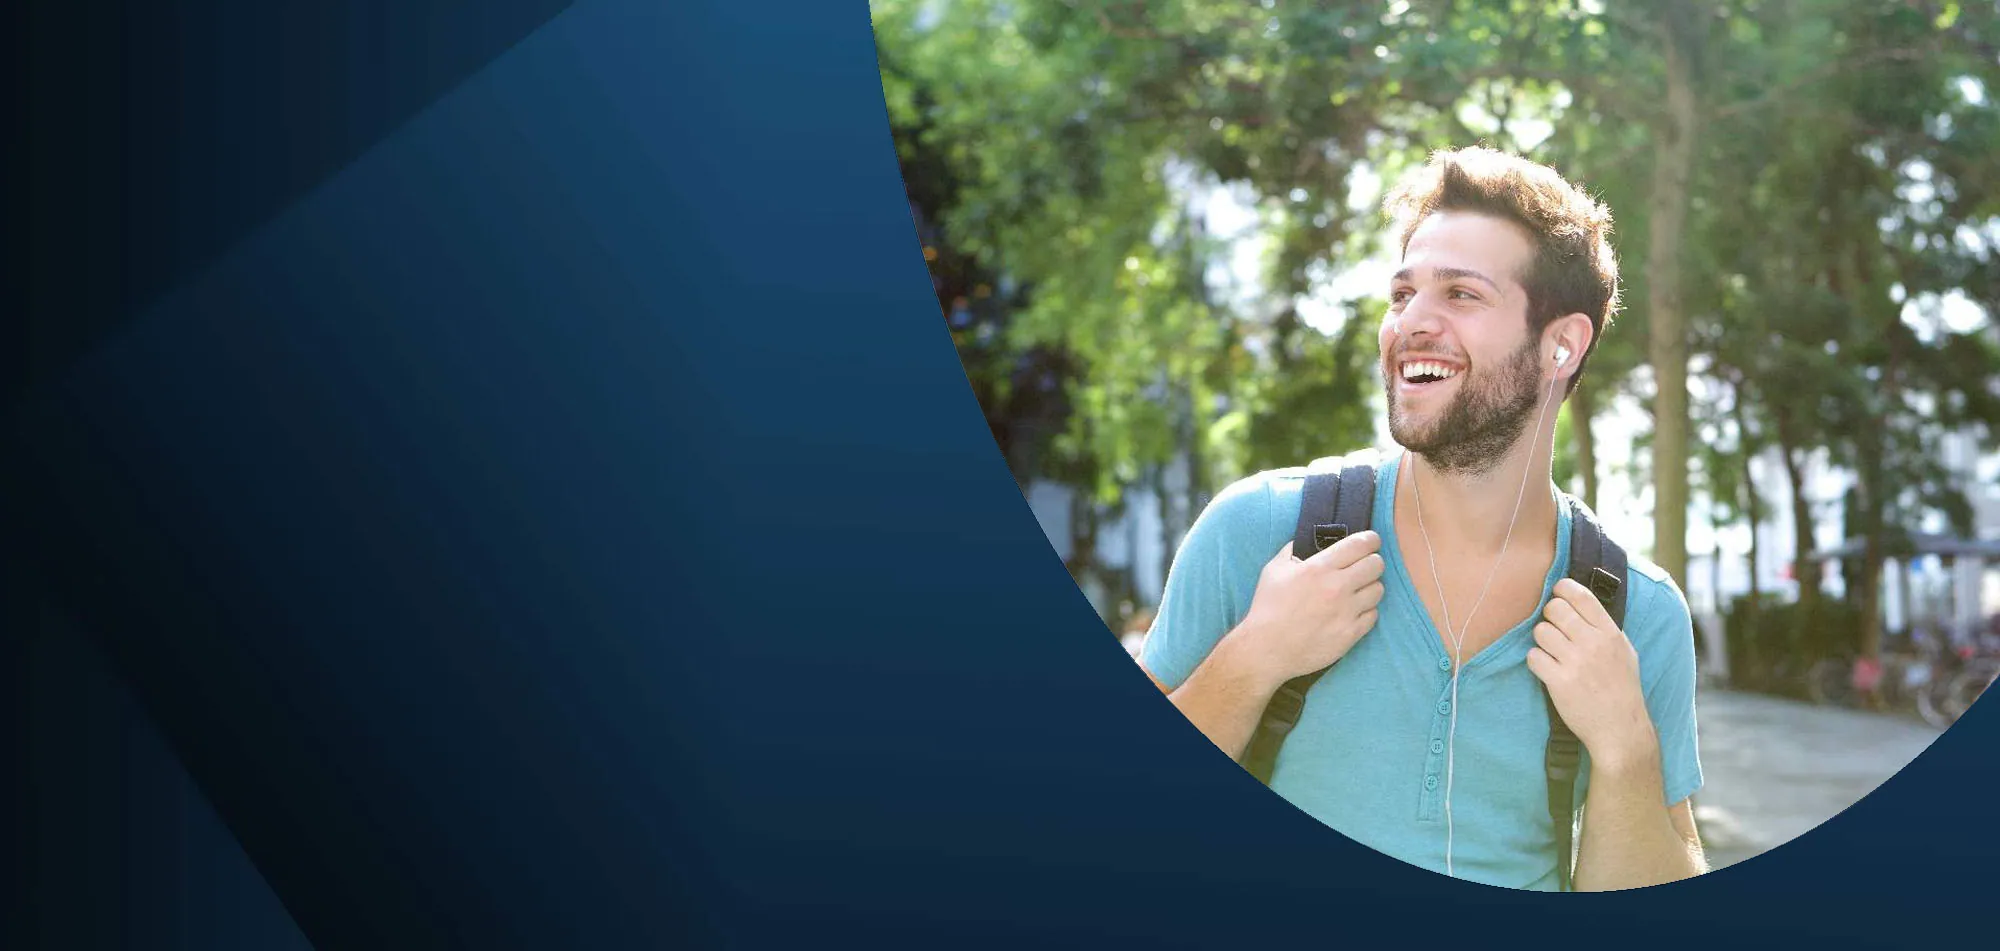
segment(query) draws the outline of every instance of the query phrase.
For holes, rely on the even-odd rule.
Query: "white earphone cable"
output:
[[[1477,598],[1468,612],[1463,626],[1455,630],[1435,559],[1435,554],[1423,518],[1420,483],[1415,466],[1410,469],[1416,512],[1440,605],[1445,617],[1446,634],[1452,637],[1454,661],[1450,684],[1451,693],[1447,745],[1447,770],[1444,806],[1447,827],[1446,858],[1447,876],[1454,876],[1452,794],[1455,771],[1455,732],[1459,711],[1458,687],[1463,665],[1463,641],[1474,615],[1483,602],[1506,554],[1525,494],[1525,487],[1533,468],[1531,455],[1524,463],[1524,474],[1501,550]],[[1544,402],[1535,425],[1535,445],[1539,444],[1540,430],[1558,378],[1552,376],[1549,398]],[[1564,348],[1558,351],[1557,370],[1567,361],[1568,354]],[[1405,450],[1405,463],[1411,462],[1411,454]]]

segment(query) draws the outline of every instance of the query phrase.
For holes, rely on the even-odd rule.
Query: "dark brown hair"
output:
[[[1397,227],[1399,253],[1406,252],[1410,237],[1426,217],[1437,211],[1471,211],[1515,222],[1527,231],[1534,247],[1527,274],[1515,276],[1526,289],[1528,328],[1537,334],[1557,316],[1579,312],[1590,318],[1594,334],[1568,386],[1572,392],[1587,360],[1619,308],[1618,264],[1609,241],[1613,226],[1610,210],[1551,168],[1487,147],[1432,152],[1428,164],[1404,177],[1389,194],[1383,209]]]

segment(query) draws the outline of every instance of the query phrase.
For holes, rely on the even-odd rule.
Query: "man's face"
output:
[[[1444,470],[1480,473],[1495,465],[1527,427],[1544,384],[1538,341],[1527,331],[1527,292],[1519,281],[1532,261],[1533,249],[1527,234],[1513,222],[1469,212],[1436,212],[1426,218],[1414,232],[1390,288],[1391,305],[1379,336],[1391,434],[1397,442]]]

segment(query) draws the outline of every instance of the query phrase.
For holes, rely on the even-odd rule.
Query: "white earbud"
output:
[[[1555,358],[1556,366],[1559,368],[1566,364],[1571,354],[1571,352],[1567,346],[1562,345],[1558,345],[1555,352]]]

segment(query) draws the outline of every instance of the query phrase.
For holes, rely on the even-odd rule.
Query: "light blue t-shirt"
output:
[[[1450,657],[1398,554],[1393,515],[1399,453],[1379,460],[1372,529],[1382,537],[1385,589],[1376,624],[1310,691],[1300,720],[1282,747],[1271,778],[1272,790],[1332,828],[1387,855],[1442,873],[1446,870],[1447,735],[1451,702]],[[1555,890],[1559,884],[1554,828],[1547,809],[1544,755],[1550,722],[1541,684],[1525,664],[1541,607],[1467,662],[1460,680],[1451,790],[1453,874],[1459,878],[1512,888]],[[1227,487],[1198,518],[1176,555],[1141,663],[1167,686],[1177,688],[1248,611],[1262,568],[1295,533],[1306,469],[1301,467],[1263,472]],[[1625,631],[1638,652],[1643,693],[1663,751],[1663,806],[1680,802],[1701,788],[1695,709],[1696,668],[1690,615],[1680,589],[1659,568],[1629,557]],[[1541,592],[1543,605],[1567,566],[1570,518],[1560,505],[1557,551]],[[1588,753],[1576,794],[1580,804],[1588,787]]]

